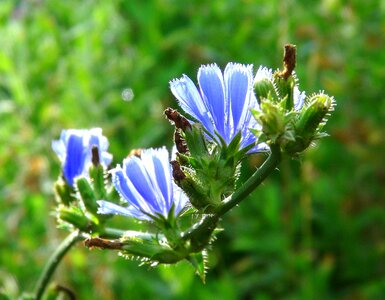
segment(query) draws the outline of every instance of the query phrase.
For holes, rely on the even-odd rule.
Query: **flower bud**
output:
[[[81,210],[75,207],[68,207],[62,206],[58,208],[58,219],[62,221],[66,222],[72,225],[81,231],[86,232],[90,232],[95,224],[94,224],[85,216]]]
[[[328,112],[332,110],[334,101],[332,97],[324,94],[318,94],[311,97],[309,102],[310,104],[302,111],[299,119],[295,126],[297,134],[307,138],[311,138],[320,126],[324,125],[325,118]]]
[[[282,100],[286,102],[284,106],[287,111],[291,111],[294,107],[294,95],[295,79],[293,75],[291,75],[287,78],[283,78],[278,75],[280,73],[275,73],[274,76],[274,81],[277,87],[279,94],[280,95]]]
[[[269,141],[276,143],[279,138],[284,134],[286,124],[285,119],[285,115],[282,111],[279,106],[269,101],[263,101],[261,104],[261,111],[252,110],[253,117],[258,121],[258,123],[262,125],[262,131]]]
[[[283,147],[285,151],[290,154],[293,154],[301,152],[307,148],[311,143],[315,139],[322,137],[321,129],[326,122],[326,118],[328,113],[333,110],[334,104],[334,99],[324,94],[317,94],[310,97],[308,102],[309,104],[304,107],[300,113],[298,121],[294,124],[295,132],[295,140],[288,143]]]
[[[96,165],[92,165],[89,169],[89,172],[91,180],[92,188],[96,198],[99,199],[106,199],[107,195],[106,183],[105,178],[105,171],[104,167],[100,164]]]
[[[92,189],[88,180],[83,177],[79,177],[76,181],[77,188],[80,195],[81,200],[83,203],[87,211],[95,215],[98,209],[97,203],[96,202],[97,198],[96,198],[93,190]]]
[[[276,91],[273,82],[267,78],[257,78],[254,82],[254,90],[257,96],[258,102],[261,103],[261,99],[270,99],[272,98],[275,102],[278,99]]]
[[[65,182],[63,180],[59,179],[59,180],[55,182],[54,187],[55,195],[58,203],[68,206],[74,201],[77,199],[74,196],[75,192],[74,189]]]

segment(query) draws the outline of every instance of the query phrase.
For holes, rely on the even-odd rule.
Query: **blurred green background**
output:
[[[222,223],[225,230],[211,248],[210,269],[204,286],[187,263],[153,269],[138,266],[137,261],[125,261],[114,253],[86,249],[80,244],[71,251],[56,273],[55,280],[73,290],[79,299],[292,299],[385,299],[385,1],[329,0],[320,1],[298,0],[284,1],[232,0],[228,1],[126,0],[99,1],[51,0],[20,1],[0,0],[0,291],[9,293],[12,300],[25,291],[32,291],[38,274],[47,259],[66,233],[56,228],[52,185],[60,171],[59,161],[51,149],[51,140],[59,138],[61,128],[78,128],[101,127],[110,141],[110,149],[117,164],[133,148],[172,145],[172,127],[161,113],[167,106],[178,107],[168,88],[168,81],[185,73],[195,79],[199,65],[215,62],[223,68],[228,61],[268,65],[274,69],[281,66],[283,44],[289,42],[297,45],[297,73],[300,79],[300,88],[309,94],[321,90],[335,96],[337,107],[327,126],[330,137],[321,141],[298,160],[284,160],[278,170],[248,199],[224,217]],[[245,176],[265,158],[255,154],[245,165]],[[132,101],[123,100],[123,92],[134,91]]]

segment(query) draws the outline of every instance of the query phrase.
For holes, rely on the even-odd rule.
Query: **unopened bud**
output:
[[[287,143],[284,147],[285,152],[289,154],[293,154],[301,152],[305,150],[311,143],[315,139],[320,137],[320,130],[326,121],[326,117],[328,113],[333,109],[333,99],[327,95],[323,94],[319,94],[312,96],[309,100],[310,103],[305,107],[301,110],[300,116],[298,120],[294,125],[295,131],[295,140]]]
[[[271,99],[275,101],[278,99],[274,86],[273,82],[267,78],[259,78],[261,79],[256,79],[254,83],[254,90],[257,96],[258,103],[260,104],[262,99]]]
[[[268,101],[263,101],[261,105],[261,111],[252,110],[252,113],[256,119],[262,126],[262,132],[266,135],[267,139],[274,143],[278,140],[278,139],[285,131],[285,117],[284,113],[280,110],[279,106]]]
[[[83,203],[86,210],[93,214],[96,214],[98,207],[96,201],[97,200],[88,180],[83,177],[76,179],[76,183],[80,197]]]
[[[92,230],[93,226],[93,225],[81,211],[76,208],[72,207],[71,208],[62,206],[63,207],[59,207],[58,212],[58,218],[62,221],[66,222],[72,225],[76,228],[84,232],[88,232]]]
[[[91,180],[92,188],[94,195],[95,198],[100,199],[106,199],[107,193],[106,188],[105,171],[104,167],[100,164],[97,166],[92,165],[89,170],[89,172]]]
[[[301,113],[300,118],[295,126],[297,134],[306,137],[312,136],[315,132],[318,127],[323,124],[324,119],[328,112],[332,109],[333,103],[333,99],[327,95],[323,94],[318,94],[310,97],[310,103]]]
[[[54,187],[55,195],[58,202],[59,203],[68,206],[74,201],[77,199],[74,196],[75,192],[73,188],[70,186],[64,181],[60,179],[59,180],[55,182]]]

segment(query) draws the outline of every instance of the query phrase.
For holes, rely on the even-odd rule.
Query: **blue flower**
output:
[[[273,86],[275,86],[274,81],[272,69],[270,69],[264,66],[260,66],[258,70],[254,79],[254,83],[258,81],[266,80],[270,81]],[[297,83],[294,87],[293,92],[294,110],[299,111],[303,106],[306,96],[305,91],[301,92],[298,87]]]
[[[91,162],[92,156],[92,149],[95,145],[98,148],[99,152],[100,163],[106,167],[109,165],[112,159],[112,155],[107,152],[108,146],[108,141],[106,137],[102,135],[102,128],[93,128],[89,130],[83,129],[71,129],[62,131],[60,139],[52,142],[52,147],[62,162],[63,166],[63,174],[66,181],[70,186],[74,186],[74,179],[79,176],[88,176],[88,167]]]
[[[127,207],[120,206],[107,201],[102,200],[98,201],[99,208],[98,213],[105,214],[118,214],[137,218],[143,220],[149,220],[162,216],[167,219],[171,209],[173,206],[175,216],[179,214],[188,201],[187,196],[175,184],[172,179],[172,172],[169,160],[169,154],[166,148],[165,147],[158,149],[149,149],[141,151],[141,159],[134,155],[124,159],[122,168],[119,164],[115,169],[111,170],[112,176],[112,181],[121,198],[128,203]]]
[[[240,131],[242,136],[240,146],[241,149],[246,147],[256,142],[256,138],[249,129],[260,127],[251,114],[250,108],[257,108],[258,104],[253,89],[253,78],[252,65],[244,65],[236,63],[228,63],[223,74],[216,64],[208,65],[200,67],[197,75],[199,86],[199,91],[189,76],[183,75],[180,79],[176,79],[170,82],[170,87],[172,92],[177,99],[182,109],[196,121],[200,122],[208,133],[209,138],[219,144],[218,134],[225,141],[227,146]],[[265,146],[257,145],[250,152],[260,151]]]

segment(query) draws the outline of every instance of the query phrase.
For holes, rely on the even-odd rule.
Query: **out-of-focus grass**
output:
[[[90,251],[79,245],[66,258],[56,275],[55,280],[74,290],[79,299],[135,299],[144,297],[162,299],[210,299],[215,296],[224,299],[380,299],[385,293],[385,173],[384,169],[385,71],[385,5],[377,1],[247,1],[158,1],[59,1],[21,1],[3,0],[0,4],[0,209],[0,286],[14,298],[23,291],[32,290],[38,273],[48,257],[65,233],[56,229],[55,219],[51,213],[54,207],[52,184],[59,172],[59,163],[50,148],[51,140],[57,139],[62,128],[83,128],[99,126],[109,138],[115,163],[119,162],[132,148],[171,145],[172,129],[161,113],[166,106],[177,106],[168,89],[168,81],[185,73],[194,78],[199,65],[214,62],[222,66],[231,61],[280,67],[283,43],[292,42],[298,47],[297,71],[302,89],[310,92],[322,89],[336,98],[338,106],[327,127],[330,135],[297,161],[284,161],[277,172],[246,201],[223,218],[223,231],[211,249],[211,266],[206,285],[202,284],[187,264],[149,270],[136,262],[126,261],[112,253]],[[244,178],[264,157],[254,155],[244,167]],[[121,93],[129,87],[134,93],[133,101],[122,101]]]

